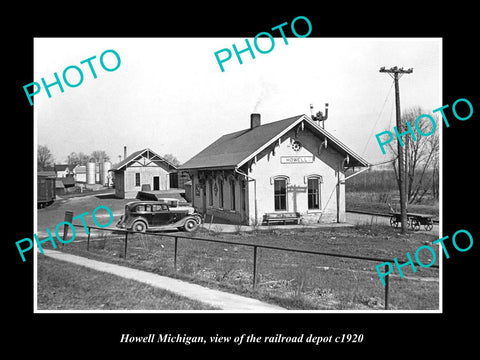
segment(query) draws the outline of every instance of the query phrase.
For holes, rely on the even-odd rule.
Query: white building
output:
[[[260,121],[260,114],[251,114],[250,128],[223,136],[178,168],[189,172],[192,182],[192,204],[199,212],[230,220],[235,223],[252,224],[260,224],[277,216],[296,217],[305,223],[328,222],[345,222],[345,185],[343,181],[345,170],[352,167],[367,167],[368,163],[307,116],[301,115],[262,125]]]
[[[114,173],[115,196],[119,198],[135,198],[138,192],[147,187],[150,190],[156,191],[159,190],[166,190],[170,188],[170,174],[177,168],[172,164],[151,150],[147,148],[135,152],[131,154],[122,161],[109,170]]]
[[[73,170],[74,176],[76,182],[85,183],[86,183],[86,166],[84,165],[76,165]]]

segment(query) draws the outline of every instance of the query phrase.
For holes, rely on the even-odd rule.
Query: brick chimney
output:
[[[261,125],[261,115],[258,113],[252,113],[251,116],[251,127],[249,128],[253,129]]]
[[[124,161],[126,159],[127,155],[127,146],[124,146]]]

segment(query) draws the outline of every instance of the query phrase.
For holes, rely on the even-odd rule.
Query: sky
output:
[[[241,55],[244,64],[239,64],[232,49],[232,43],[240,50],[246,47],[244,38],[34,38],[34,82],[53,83],[55,71],[61,79],[64,69],[74,64],[83,71],[83,81],[78,87],[68,87],[62,81],[64,93],[56,86],[49,87],[52,97],[48,98],[44,87],[34,98],[34,117],[37,145],[46,145],[52,152],[56,163],[64,163],[71,152],[90,153],[95,150],[105,150],[115,164],[123,154],[123,147],[127,146],[128,154],[147,147],[161,155],[171,153],[184,163],[222,135],[250,127],[250,113],[259,112],[263,124],[302,114],[310,115],[310,103],[314,108],[314,113],[325,108],[325,103],[329,103],[329,116],[324,128],[373,165],[386,160],[375,138],[375,134],[385,130],[392,130],[395,123],[395,97],[392,77],[379,71],[381,66],[412,68],[414,73],[403,75],[400,80],[401,109],[419,105],[428,114],[442,105],[442,40],[438,38],[288,38],[288,45],[279,36],[272,51],[266,54],[259,53],[252,44],[255,60],[247,51]],[[98,59],[105,50],[114,50],[120,55],[121,63],[117,70],[109,72],[102,68]],[[225,71],[221,71],[213,53],[228,47],[233,54],[231,59],[223,63]],[[106,67],[114,67],[117,61],[111,52],[104,57]],[[87,64],[80,61],[96,56],[91,62],[97,75],[95,80]],[[70,83],[79,82],[75,69],[67,72]],[[260,49],[269,49],[270,43],[267,37],[258,42]]]

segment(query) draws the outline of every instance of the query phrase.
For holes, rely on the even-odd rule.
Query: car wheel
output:
[[[193,219],[187,219],[183,227],[185,231],[190,232],[191,232],[197,229],[198,225],[198,223]]]
[[[133,230],[137,232],[146,232],[147,227],[145,223],[142,221],[138,221],[134,222],[134,223],[132,227],[132,231]]]

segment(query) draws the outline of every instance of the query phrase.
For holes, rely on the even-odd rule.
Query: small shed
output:
[[[150,149],[146,148],[129,155],[123,160],[110,169],[113,173],[114,178],[115,196],[118,198],[127,198],[125,199],[135,198],[138,192],[145,188],[149,187],[152,191],[170,189],[170,174],[176,172],[176,166],[171,163]]]
[[[70,173],[71,175],[72,171],[69,166],[68,164],[54,164],[54,170],[56,173],[56,177],[62,178],[67,177]]]
[[[74,176],[76,182],[86,183],[86,166],[84,165],[76,165],[73,170]]]
[[[62,181],[62,179],[57,177],[55,181],[55,190],[56,194],[60,195],[64,195],[66,192],[65,187]]]

